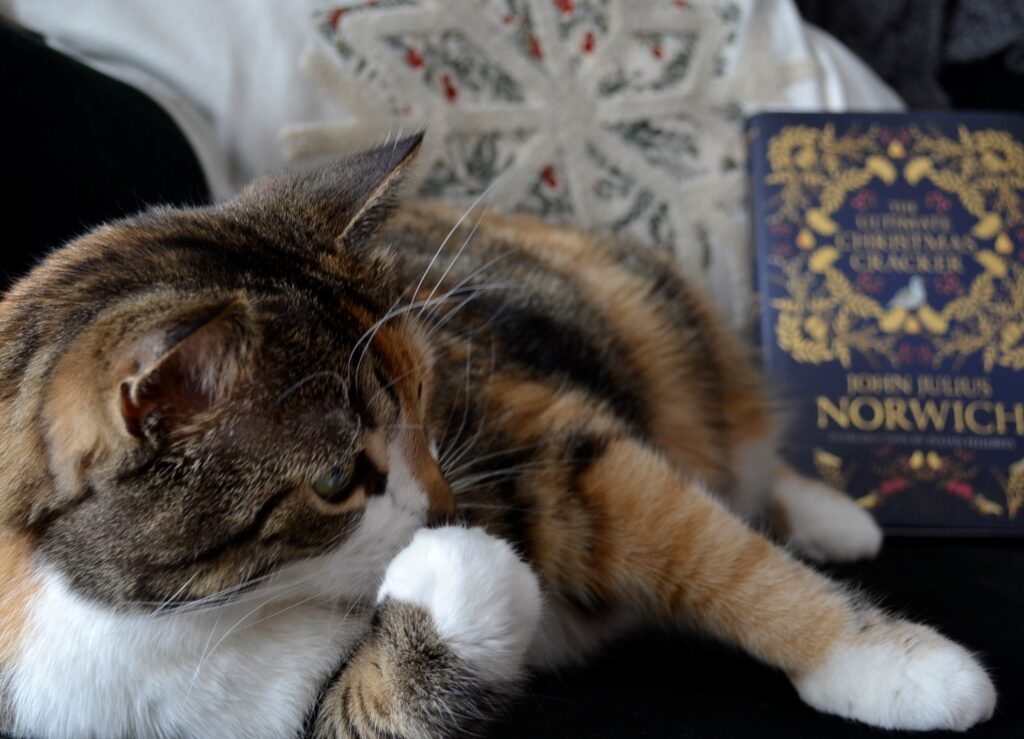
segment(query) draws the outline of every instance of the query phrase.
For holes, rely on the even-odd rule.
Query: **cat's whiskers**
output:
[[[471,286],[464,288],[458,286],[451,291],[428,301],[416,301],[406,306],[389,310],[384,316],[373,323],[356,342],[351,349],[347,364],[347,369],[350,377],[352,373],[352,361],[357,350],[364,348],[356,367],[357,373],[368,348],[377,332],[388,322],[426,305],[445,302],[455,295],[465,292],[471,292],[478,288]]]
[[[521,286],[509,283],[485,283],[479,286],[480,290],[470,295],[456,306],[452,308],[438,321],[432,325],[427,335],[428,340],[433,339],[440,330],[453,318],[473,300],[477,298],[483,290],[514,289],[521,289]],[[486,325],[490,325],[495,319],[493,315]]]
[[[206,655],[220,622],[224,612],[220,611],[211,629],[206,642],[201,652],[200,659],[191,679],[182,702],[183,706],[187,705],[190,695],[205,659]]]
[[[283,585],[280,592],[261,593],[264,598],[260,603],[248,611],[223,633],[211,647],[211,642],[226,608],[219,612],[208,639],[202,651],[183,701],[187,701],[204,664],[222,643],[241,628],[246,628],[265,621],[298,606],[323,597],[322,593],[315,593],[278,611],[246,624],[247,619],[272,603],[287,596],[310,580],[321,576],[336,564],[328,556],[318,566],[305,575]],[[236,606],[245,602],[244,597],[223,605]],[[272,574],[280,575],[280,571]],[[363,593],[369,588],[364,588]]]
[[[167,608],[171,606],[178,597],[194,582],[201,573],[197,570],[171,595],[160,604],[153,613],[153,615],[158,615]]]
[[[459,218],[452,227],[441,243],[426,267],[415,288],[412,292],[413,301],[423,285],[424,281],[443,251],[448,242],[464,221],[465,219],[502,178],[500,174],[486,187],[463,214]]]
[[[493,484],[508,479],[514,479],[528,472],[542,471],[559,467],[562,463],[548,462],[529,463],[481,473],[452,482],[451,486],[456,495],[485,483]]]
[[[459,510],[490,510],[506,512],[524,512],[528,513],[533,511],[534,509],[527,507],[502,504],[463,503],[460,503]]]
[[[477,429],[473,436],[457,447],[458,451],[453,451],[446,459],[445,464],[453,466],[458,464],[471,449],[482,434],[486,424],[487,417],[489,410],[489,406],[485,405],[478,424]],[[462,434],[464,426],[460,428],[458,435],[453,441],[453,448],[457,445]],[[493,367],[495,347],[492,343],[491,352],[491,363]],[[469,387],[467,384],[467,400],[469,396]],[[465,407],[468,413],[468,401]],[[447,471],[445,476],[448,477]],[[447,468],[442,467],[443,470]]]
[[[444,471],[454,479],[467,472],[479,464],[488,460],[500,457],[527,451],[545,446],[546,441],[538,441],[533,443],[510,447],[479,456],[459,466],[449,470]]]
[[[471,375],[472,365],[471,361],[473,346],[472,341],[466,341],[465,379],[464,388],[465,396],[463,402],[463,414],[459,429],[454,438],[455,442],[460,438],[468,419],[469,409],[469,399],[472,379]],[[457,406],[453,401],[446,420],[441,440],[443,446],[438,455],[438,465],[444,474],[446,468],[447,460],[454,447],[447,444],[448,432],[453,414]]]
[[[401,308],[397,308],[398,300],[393,303],[390,309],[364,332],[352,347],[347,364],[347,372],[351,377],[352,371],[352,360],[357,350],[363,345],[362,352],[356,366],[357,373],[376,333],[387,323],[418,308],[422,309],[443,305],[456,295],[471,294],[486,286],[466,285],[473,279],[481,274],[502,259],[506,258],[509,254],[503,254],[488,261],[465,277],[451,289],[439,296],[433,297],[423,301],[416,301],[414,291],[410,304]],[[428,311],[426,318],[432,317],[434,311]]]
[[[435,283],[428,296],[428,300],[433,297],[437,290],[443,283],[445,279],[451,271],[477,232],[482,221],[488,210],[489,206],[485,206],[481,211],[470,231],[457,252],[449,262],[448,266]],[[421,308],[419,315],[422,316],[424,309]]]
[[[470,293],[483,285],[468,284],[474,279],[478,277],[498,263],[511,256],[512,252],[505,252],[494,257],[488,260],[465,276],[452,288],[440,296],[451,295],[466,292],[464,288],[468,285]],[[436,313],[436,309],[431,311],[427,311],[424,320],[431,320]],[[435,303],[433,307],[438,307],[445,303]],[[484,283],[484,285],[489,284],[497,284],[495,283]]]

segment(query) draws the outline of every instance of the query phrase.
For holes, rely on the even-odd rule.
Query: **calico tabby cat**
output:
[[[700,297],[660,254],[522,218],[478,215],[420,203],[398,205],[396,190],[420,140],[414,136],[312,173],[258,181],[230,204],[187,211],[159,209],[102,227],[56,252],[10,290],[0,305],[0,588],[0,667],[3,728],[23,737],[99,737],[437,737],[458,734],[491,715],[529,669],[563,665],[641,621],[699,628],[786,672],[807,704],[882,727],[964,729],[992,715],[996,692],[971,654],[925,626],[891,616],[812,570],[747,523],[765,522],[798,553],[815,560],[851,560],[876,554],[881,534],[870,518],[841,495],[784,469],[774,456],[774,426],[757,373]]]

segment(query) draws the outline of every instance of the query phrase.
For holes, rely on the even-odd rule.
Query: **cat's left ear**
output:
[[[209,410],[231,390],[245,370],[246,361],[257,339],[249,307],[243,299],[226,299],[187,307],[170,320],[163,321],[136,339],[129,348],[127,357],[129,372],[119,383],[119,405],[125,428],[133,437],[146,438],[152,417],[168,427],[187,421],[197,413]]]
[[[294,225],[296,233],[311,234],[318,240],[340,248],[361,246],[380,227],[397,204],[400,185],[424,139],[421,132],[326,165],[312,171],[286,174],[257,181],[244,191],[236,203],[257,217],[272,215],[274,225]]]

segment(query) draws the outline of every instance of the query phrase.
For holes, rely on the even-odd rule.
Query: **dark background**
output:
[[[52,248],[96,224],[155,203],[202,203],[210,197],[199,166],[186,141],[159,107],[139,93],[51,51],[29,34],[0,26],[0,134],[4,180],[4,238],[0,248],[0,290]],[[505,719],[490,734],[497,737],[837,737],[887,734],[815,712],[801,703],[786,678],[734,650],[691,635],[649,633],[625,638],[590,665],[536,678]],[[864,587],[897,612],[933,625],[985,656],[1001,695],[995,719],[971,732],[976,737],[1024,736],[1024,551],[1019,540],[889,539],[879,560],[858,566],[829,569],[833,575]],[[837,0],[797,0],[807,16],[845,41],[879,71],[907,100],[922,107],[951,106],[1024,110],[1024,79],[1017,70],[1013,43],[972,60],[951,59],[948,48],[958,4],[950,0],[841,2]]]

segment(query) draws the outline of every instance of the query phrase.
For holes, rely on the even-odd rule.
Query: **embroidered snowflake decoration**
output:
[[[784,66],[741,70],[754,0],[728,2],[659,0],[381,0],[355,6],[326,9],[315,16],[323,41],[308,53],[304,64],[326,93],[335,96],[352,115],[346,120],[293,125],[283,132],[288,153],[295,158],[347,152],[425,127],[427,135],[413,186],[422,196],[469,203],[485,192],[493,207],[533,213],[587,227],[610,230],[675,251],[687,269],[707,277],[722,308],[736,320],[743,318],[744,296],[749,295],[749,238],[746,222],[742,100],[757,105],[785,102]]]

